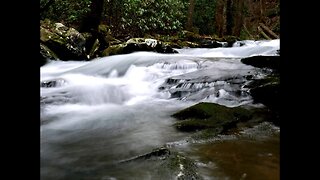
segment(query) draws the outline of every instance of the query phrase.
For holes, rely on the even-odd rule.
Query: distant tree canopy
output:
[[[279,0],[184,0],[40,0],[40,18],[43,19],[47,18],[53,21],[60,22],[79,29],[84,26],[90,25],[89,21],[99,21],[99,23],[107,25],[115,36],[119,35],[142,36],[146,34],[166,34],[171,35],[185,29],[204,35],[215,35],[219,36],[230,35],[238,36],[245,35],[250,35],[250,32],[257,36],[259,23],[263,23],[275,32],[279,33]]]
[[[180,0],[105,0],[105,5],[101,20],[107,24],[115,32],[120,32],[135,35],[142,35],[145,33],[170,33],[181,30],[184,25],[186,16],[185,10],[188,4]],[[54,21],[63,22],[69,25],[78,26],[82,21],[84,17],[90,13],[92,0],[40,0],[40,10],[44,9],[41,13],[41,19],[47,18]],[[50,8],[45,6],[50,2]]]

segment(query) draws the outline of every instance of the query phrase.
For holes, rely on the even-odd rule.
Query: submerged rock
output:
[[[155,158],[158,159],[163,159],[167,158],[170,154],[170,152],[167,148],[163,147],[159,147],[161,148],[157,148],[148,153],[136,156],[129,159],[123,160],[119,162],[122,163],[126,163],[134,161],[143,160],[147,160]]]
[[[118,162],[121,164],[132,163],[136,162],[140,163],[142,161],[152,161],[156,163],[152,164],[152,167],[153,165],[155,170],[154,172],[151,176],[157,179],[159,179],[155,177],[160,177],[164,179],[195,179],[193,180],[199,179],[203,179],[199,174],[197,171],[197,167],[193,160],[179,153],[174,151],[170,151],[169,149],[165,147],[160,147],[162,148],[157,148],[148,153],[141,155],[125,160]]]

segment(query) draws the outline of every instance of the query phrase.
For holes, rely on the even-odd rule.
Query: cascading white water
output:
[[[251,102],[251,98],[242,88],[245,76],[254,75],[263,75],[258,69],[241,63],[239,58],[257,55],[274,55],[279,48],[279,40],[271,41],[243,41],[241,46],[236,44],[231,48],[199,49],[180,49],[178,54],[162,54],[146,52],[141,52],[100,58],[89,62],[70,61],[66,62],[58,61],[52,61],[41,67],[41,156],[42,168],[41,175],[43,179],[58,178],[77,178],[77,174],[90,166],[91,172],[101,179],[101,173],[108,174],[108,169],[113,162],[132,156],[181,138],[184,134],[175,131],[172,127],[173,119],[169,116],[179,110],[202,101],[213,102],[228,106],[237,106]],[[69,167],[76,167],[72,171]]]

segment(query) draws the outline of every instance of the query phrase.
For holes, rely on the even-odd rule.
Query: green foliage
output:
[[[121,21],[121,30],[135,35],[142,35],[146,33],[161,33],[163,34],[176,32],[182,29],[183,27],[186,16],[185,13],[185,9],[187,8],[186,3],[184,3],[180,0],[143,0],[145,1],[137,0],[124,0],[124,7],[122,16]]]
[[[41,13],[41,17],[39,18],[43,19],[47,18],[53,21],[59,22],[63,22],[67,25],[71,25],[77,23],[79,23],[84,16],[90,11],[90,8],[91,0],[54,0],[53,4],[50,5],[46,10],[46,11]],[[44,7],[50,0],[40,0],[40,7]]]

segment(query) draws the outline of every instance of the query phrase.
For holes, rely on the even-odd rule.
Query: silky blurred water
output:
[[[244,46],[235,45],[231,48],[199,49],[180,49],[178,54],[163,54],[143,52],[99,58],[89,62],[85,61],[52,61],[41,67],[41,83],[56,82],[55,86],[51,87],[41,86],[41,92],[41,179],[166,179],[172,176],[162,175],[155,172],[154,168],[158,167],[156,162],[133,163],[128,165],[118,165],[119,161],[149,152],[170,142],[179,142],[190,135],[176,131],[172,125],[175,121],[170,115],[182,109],[203,101],[216,103],[231,107],[252,103],[252,99],[242,87],[245,82],[244,76],[264,76],[263,72],[253,67],[240,63],[240,58],[256,55],[275,55],[279,47],[279,40],[271,41],[244,41]],[[224,163],[217,164],[220,174],[216,176],[205,171],[202,172],[205,179],[234,179],[240,174],[226,171],[229,161]],[[198,153],[203,151],[187,146],[180,152],[190,152],[198,161],[202,160]],[[225,151],[223,147],[217,146],[207,151]],[[204,157],[203,163],[207,164],[216,160]],[[238,146],[225,145],[230,151]],[[230,160],[221,156],[218,160],[228,161]],[[257,152],[262,152],[264,148],[259,146]],[[257,146],[248,143],[240,146]],[[279,146],[271,146],[275,149]],[[270,146],[275,142],[271,141]]]

